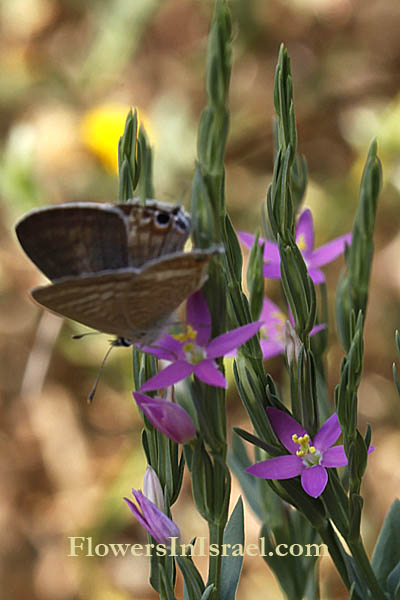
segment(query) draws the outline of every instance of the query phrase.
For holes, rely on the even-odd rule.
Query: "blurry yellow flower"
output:
[[[123,135],[126,118],[130,109],[128,105],[113,103],[109,103],[96,106],[86,112],[82,120],[81,127],[81,137],[83,142],[87,149],[100,159],[105,168],[114,173],[118,173],[118,144],[119,138]],[[139,121],[144,127],[149,138],[151,144],[153,144],[154,138],[150,130],[147,118],[139,113]]]

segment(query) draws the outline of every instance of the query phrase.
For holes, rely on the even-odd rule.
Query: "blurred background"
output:
[[[196,128],[205,99],[204,76],[207,37],[213,4],[204,0],[87,0],[2,0],[0,7],[0,306],[0,588],[12,599],[49,600],[148,600],[156,597],[148,583],[147,558],[68,558],[68,536],[92,536],[96,543],[146,543],[146,537],[121,499],[134,487],[141,487],[145,464],[140,444],[141,421],[131,395],[131,351],[115,348],[106,366],[93,405],[85,403],[108,344],[107,336],[91,336],[75,342],[71,337],[83,328],[41,312],[28,298],[28,290],[43,280],[15,241],[14,224],[28,209],[66,201],[115,201],[117,195],[116,150],[129,106],[137,106],[155,149],[154,180],[157,199],[188,204],[196,149]],[[391,372],[395,354],[394,331],[399,326],[400,266],[399,199],[400,177],[400,4],[381,0],[231,0],[234,30],[234,61],[231,90],[231,129],[227,152],[227,202],[235,228],[254,231],[260,221],[260,210],[272,172],[272,91],[274,70],[280,42],[287,44],[292,63],[300,151],[307,157],[310,180],[305,204],[313,209],[317,245],[350,230],[356,207],[359,183],[369,141],[377,135],[384,172],[384,186],[378,207],[375,254],[366,329],[364,373],[359,394],[360,428],[371,422],[376,450],[370,458],[362,490],[366,500],[363,527],[367,549],[372,548],[386,511],[400,489],[400,412]],[[246,600],[267,593],[270,600],[284,598],[262,558],[246,557],[238,598]],[[331,393],[337,381],[342,351],[338,343],[334,323],[334,292],[342,258],[326,267],[331,315],[327,364]],[[206,534],[206,527],[193,508],[189,481],[185,481],[181,499],[172,509],[186,541]],[[322,599],[338,600],[347,596],[328,559],[321,563]],[[229,399],[230,424],[250,428],[232,384]],[[282,356],[265,365],[285,391],[287,385]],[[260,529],[249,507],[246,511],[246,542],[255,543]],[[266,286],[276,301],[279,297],[276,282]],[[241,489],[234,482],[231,502],[235,502]],[[205,573],[204,558],[196,562]]]

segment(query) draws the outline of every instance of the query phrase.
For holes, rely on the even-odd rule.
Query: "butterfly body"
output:
[[[35,301],[49,310],[103,332],[116,335],[121,342],[150,344],[156,340],[168,325],[179,305],[202,285],[207,277],[207,265],[215,250],[195,250],[183,253],[183,247],[190,233],[190,217],[181,207],[149,200],[143,205],[138,199],[128,203],[116,205],[91,203],[64,204],[35,210],[23,217],[16,226],[17,236],[26,253],[35,264],[51,281],[50,285],[34,288],[31,293]]]

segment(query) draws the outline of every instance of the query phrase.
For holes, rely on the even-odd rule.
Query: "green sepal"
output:
[[[225,228],[227,240],[228,242],[226,246],[226,256],[232,272],[235,278],[236,282],[240,284],[241,280],[242,272],[243,259],[241,250],[238,238],[228,213],[225,218]]]
[[[139,176],[136,185],[138,188],[138,195],[142,200],[154,198],[155,196],[153,181],[153,155],[147,134],[142,124],[139,126],[138,143],[138,162],[140,166]]]
[[[191,215],[194,244],[196,248],[208,248],[219,240],[216,226],[216,222],[208,188],[199,163],[196,161],[192,186],[191,205]]]
[[[192,461],[192,471],[191,471],[193,495],[197,508],[201,515],[210,523],[217,524],[226,522],[230,493],[230,473],[221,457],[216,453],[212,458],[205,448],[203,442],[199,439],[196,443]]]
[[[349,528],[348,541],[353,542],[359,541],[360,533],[361,515],[364,502],[362,497],[359,494],[355,493],[350,495],[349,500]]]
[[[296,331],[303,343],[308,344],[308,336],[315,323],[317,307],[315,288],[313,283],[309,275],[301,253],[295,243],[285,244],[278,235],[278,244],[281,260],[281,278],[285,296],[294,317],[295,327]]]
[[[351,343],[350,326],[351,312],[358,314],[360,310],[365,314],[368,300],[368,291],[371,265],[374,246],[373,241],[373,235],[378,198],[381,186],[382,175],[381,164],[377,155],[377,143],[374,139],[370,146],[361,182],[358,207],[353,226],[351,247],[345,253],[347,270],[340,278],[336,296],[336,308],[339,338],[344,348],[347,351]]]
[[[137,109],[133,113],[131,108],[126,119],[123,136],[119,139],[118,151],[119,187],[119,192],[118,199],[121,204],[133,198],[134,192],[137,186],[139,179],[141,167],[141,162],[138,158],[138,124]]]
[[[264,299],[264,281],[263,266],[264,244],[259,245],[259,237],[256,235],[251,249],[247,271],[247,285],[249,292],[249,300],[251,316],[253,320],[258,320],[262,311]]]

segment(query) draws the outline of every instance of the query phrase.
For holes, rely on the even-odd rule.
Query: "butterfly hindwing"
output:
[[[129,268],[61,279],[48,286],[36,288],[32,291],[33,298],[40,304],[55,313],[72,319],[94,329],[129,339],[134,343],[141,342],[150,343],[158,337],[162,328],[182,302],[202,285],[206,278],[207,265],[214,251],[204,251],[196,250],[188,253],[179,253],[159,258],[149,262],[141,269]]]

